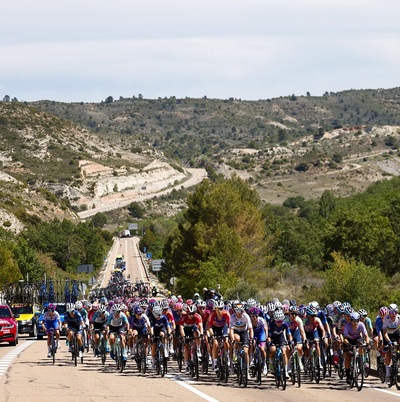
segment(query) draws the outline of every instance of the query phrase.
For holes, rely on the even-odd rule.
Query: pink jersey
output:
[[[230,320],[230,315],[228,311],[223,310],[222,312],[221,310],[221,315],[219,318],[215,311],[213,311],[210,315],[207,323],[208,327],[208,328],[217,327],[224,327],[225,325],[229,326]]]

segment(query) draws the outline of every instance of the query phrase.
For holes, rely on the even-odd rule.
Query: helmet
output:
[[[278,309],[282,308],[282,303],[280,301],[276,301],[275,304],[275,310]]]
[[[317,313],[316,309],[310,306],[309,305],[306,309],[306,314],[312,316],[316,316],[317,314]]]
[[[343,302],[342,305],[345,310],[347,308],[352,306],[351,305],[349,302]]]
[[[215,304],[215,300],[214,299],[210,299],[205,303],[207,303],[207,307],[211,310],[214,308]]]
[[[397,304],[393,303],[389,305],[389,310],[395,310],[393,311],[398,312],[398,308]]]
[[[152,311],[153,315],[158,318],[159,317],[161,316],[162,312],[161,307],[159,305],[155,305]]]
[[[54,303],[49,303],[51,304],[48,304],[47,309],[49,310],[53,310],[53,312],[56,308],[56,307]]]
[[[100,301],[101,304],[106,304],[107,303],[107,299],[105,297],[101,297],[99,301]]]
[[[235,312],[242,312],[244,311],[244,307],[242,303],[238,302],[240,303],[237,303],[234,307]]]
[[[108,306],[111,307],[116,303],[112,300],[111,299],[108,303]]]
[[[134,309],[134,314],[143,314],[144,311],[143,310],[141,306],[136,306]]]
[[[341,302],[337,300],[335,301],[331,304],[335,307],[339,307],[337,306],[341,305]]]
[[[124,313],[125,312],[128,310],[128,306],[127,308],[126,304],[122,303],[121,305],[121,309]]]
[[[297,305],[296,300],[293,299],[289,301],[289,305],[292,306],[296,306]]]
[[[188,305],[187,308],[187,313],[190,314],[194,314],[197,310],[197,306],[194,304],[190,304],[192,305]]]
[[[289,305],[285,304],[283,304],[282,307],[282,309],[284,313],[285,314],[289,313]]]
[[[102,303],[98,308],[99,313],[103,313],[106,312],[106,308]]]
[[[220,300],[216,301],[215,301],[214,305],[214,309],[218,308],[219,309],[223,309],[224,305],[224,302]]]
[[[192,305],[193,304],[193,300],[191,299],[187,299],[186,302],[187,305]]]
[[[290,304],[289,300],[285,299],[282,301],[282,305],[290,305]]]
[[[271,302],[268,302],[266,306],[267,308],[267,312],[274,312],[275,310],[275,303]]]
[[[336,307],[339,314],[341,314],[345,312],[345,309],[341,303],[340,305],[339,305]]]
[[[161,305],[159,306],[163,309],[167,309],[169,306],[168,301],[166,300],[162,300],[159,305]]]
[[[350,314],[351,321],[359,321],[360,317],[360,314],[354,311]]]
[[[194,293],[193,298],[194,300],[198,300],[200,297],[199,293],[195,292],[197,293]]]
[[[250,298],[247,300],[247,304],[248,308],[251,308],[256,306],[256,300],[254,298]]]
[[[299,316],[304,318],[306,315],[306,309],[303,307],[299,307],[298,310],[298,314]]]
[[[382,306],[379,311],[379,314],[385,316],[387,315],[389,311],[388,307],[384,306]]]
[[[83,305],[81,301],[77,301],[75,304],[75,309],[82,309],[83,307]]]
[[[120,304],[114,304],[112,308],[112,311],[115,312],[119,312],[123,309],[122,308]]]
[[[309,305],[314,308],[318,310],[320,309],[320,306],[318,302],[316,301],[311,301]]]
[[[93,303],[92,305],[92,309],[93,311],[97,311],[99,307],[99,304],[97,303]]]
[[[365,317],[368,315],[367,311],[364,309],[360,309],[358,312],[359,315]]]
[[[284,318],[284,314],[283,311],[279,309],[274,312],[274,320],[277,321],[283,321],[285,317]]]
[[[181,302],[177,302],[175,305],[175,309],[178,310],[182,310],[183,308],[183,304]]]
[[[153,309],[157,304],[158,306],[158,303],[156,299],[150,299],[148,303],[149,308]]]
[[[146,299],[142,299],[142,301],[141,299],[139,303],[140,305],[141,306],[147,308],[148,304],[148,303]]]
[[[200,300],[196,302],[197,307],[200,308],[198,307],[202,308],[206,308],[206,302],[204,300]]]
[[[350,314],[354,312],[354,309],[351,307],[346,307],[344,312],[345,312],[346,315],[352,315]]]
[[[83,304],[85,308],[85,309],[90,310],[92,306],[92,305],[89,301],[85,300],[83,303]]]
[[[251,307],[249,311],[250,315],[255,316],[259,316],[261,312],[261,310],[260,309],[256,307]]]
[[[291,313],[298,314],[298,310],[296,306],[294,305],[293,305],[289,307],[289,312]]]
[[[73,303],[68,303],[66,307],[67,311],[67,312],[71,312],[75,310],[75,307]]]

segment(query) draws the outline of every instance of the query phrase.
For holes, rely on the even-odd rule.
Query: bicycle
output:
[[[278,344],[280,345],[276,345],[276,349],[275,356],[273,362],[273,373],[275,381],[276,387],[282,387],[282,391],[286,389],[286,368],[282,349],[282,345]]]
[[[399,348],[399,344],[396,342],[392,342],[391,348],[392,360],[391,370],[390,381],[389,387],[396,385],[396,389],[400,390],[399,365],[399,357],[400,353]]]
[[[94,332],[99,334],[99,340],[97,349],[99,356],[100,354],[102,364],[104,365],[106,361],[107,353],[107,340],[105,335],[104,330],[93,330],[96,331]],[[96,347],[94,344],[94,350],[96,354]]]
[[[182,370],[183,362],[184,358],[183,347],[183,340],[181,336],[179,336],[178,339],[177,346],[175,352],[175,354],[178,366],[179,372],[183,371]]]
[[[190,372],[191,376],[197,380],[199,380],[199,360],[197,352],[197,346],[195,341],[198,337],[191,337],[189,340],[189,364]]]
[[[78,343],[76,330],[70,329],[71,332],[72,330],[73,337],[72,342],[69,343],[70,351],[72,358],[73,362],[74,360],[74,365],[77,366],[77,364],[79,353],[79,347]],[[81,362],[83,365],[83,354],[82,352],[81,358]]]
[[[242,342],[237,342],[239,346],[238,352],[237,355],[237,361],[235,365],[234,365],[237,376],[237,380],[239,385],[243,385],[243,387],[247,387],[248,381],[248,367],[246,359],[246,353],[244,349],[244,346]]]
[[[219,380],[225,383],[227,383],[229,375],[228,353],[225,349],[225,340],[228,336],[216,336],[215,339],[216,339],[218,343],[217,356],[217,360],[216,373]],[[213,341],[211,338],[210,342],[212,345]]]
[[[137,366],[139,372],[141,372],[145,374],[147,370],[147,345],[143,342],[143,338],[139,336],[139,339],[136,345],[135,358]]]
[[[301,385],[301,378],[300,359],[299,354],[296,345],[292,344],[291,349],[290,366],[291,364],[291,379],[293,386],[297,383],[299,388]]]
[[[385,365],[385,352],[384,350],[380,350],[380,354],[381,355],[377,356],[377,366],[378,376],[381,381],[381,383],[384,383],[385,381],[386,370]]]
[[[261,348],[260,347],[260,341],[256,340],[253,340],[254,349],[253,360],[253,364],[251,368],[250,367],[251,377],[256,377],[256,383],[260,385],[262,380],[263,363],[265,364],[265,362],[263,362]]]
[[[121,372],[122,373],[126,365],[127,354],[126,353],[126,346],[125,349],[122,345],[122,337],[123,333],[118,332],[115,336],[114,353],[114,355],[116,363],[117,371]]]
[[[167,372],[167,359],[165,355],[164,345],[162,341],[162,337],[158,336],[153,338],[156,343],[156,371],[157,375],[161,375],[161,377],[164,377]]]
[[[359,353],[359,347],[364,345],[357,344],[352,346],[349,352],[351,356],[350,369],[350,388],[356,387],[358,391],[361,391],[363,387],[364,377],[363,357]]]
[[[371,362],[370,353],[370,348],[364,347],[363,359],[363,363],[364,373],[365,378],[369,378],[368,377],[370,373]]]
[[[202,371],[203,374],[208,374],[209,362],[209,355],[210,357],[207,347],[207,345],[204,337],[201,342],[201,347],[202,357],[201,361]]]
[[[318,341],[314,340],[310,350],[308,358],[306,368],[307,366],[307,371],[309,375],[311,383],[315,378],[315,382],[318,384],[320,381],[320,361],[316,347],[317,342]]]
[[[55,330],[56,329],[52,328],[48,330],[47,331],[47,336],[50,337],[50,343],[49,348],[50,346],[50,352],[52,359],[52,363],[55,364],[55,357],[57,350],[57,341],[55,335]]]
[[[328,343],[328,346],[325,350],[323,347],[324,351],[323,370],[323,378],[326,378],[327,374],[330,378],[332,375],[332,368],[334,367],[333,356],[333,352],[332,345]]]

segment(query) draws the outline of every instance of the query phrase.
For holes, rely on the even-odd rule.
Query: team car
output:
[[[46,304],[43,308],[41,313],[37,320],[37,339],[40,340],[46,335],[46,331],[43,328],[43,322],[44,314],[47,310],[47,306]],[[66,304],[64,303],[54,303],[56,306],[56,311],[59,313],[61,322],[62,323],[64,319],[64,315],[66,312]],[[60,329],[60,334],[62,335],[66,335],[66,330],[63,326]]]
[[[37,323],[36,323],[38,315],[40,312],[40,307],[36,304],[16,304],[11,307],[14,314],[18,314],[19,318],[17,319],[18,323],[18,333],[23,334],[28,333],[32,337],[36,337],[37,327]]]
[[[18,324],[17,319],[19,316],[18,314],[14,314],[11,309],[7,304],[0,304],[0,342],[8,342],[12,346],[18,345]]]

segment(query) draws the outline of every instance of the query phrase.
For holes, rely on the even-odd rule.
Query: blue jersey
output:
[[[160,319],[157,320],[153,315],[151,319],[150,317],[150,325],[156,330],[164,330],[166,333],[168,326],[168,321],[166,316],[165,315],[161,315]]]
[[[268,336],[271,338],[279,338],[283,335],[285,335],[286,340],[290,334],[291,336],[291,333],[287,323],[285,321],[280,327],[276,324],[275,320],[271,320],[269,323],[268,330]]]
[[[140,318],[137,318],[135,314],[134,314],[128,318],[129,323],[131,328],[138,330],[143,328],[147,328],[150,324],[149,318],[144,314],[142,314]]]
[[[64,323],[67,323],[68,327],[68,328],[72,329],[79,330],[81,326],[81,322],[83,321],[82,317],[79,312],[80,311],[74,310],[74,314],[72,317],[71,314],[69,312],[65,313],[64,318]]]

